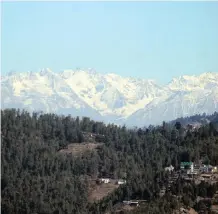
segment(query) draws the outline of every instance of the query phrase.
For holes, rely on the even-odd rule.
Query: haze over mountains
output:
[[[205,113],[210,114],[218,110],[218,73],[204,73],[199,75],[175,77],[168,85],[160,86],[152,80],[122,77],[115,74],[101,74],[91,70],[67,70],[57,73],[53,72],[49,69],[43,69],[39,72],[35,72],[9,73],[8,75],[1,77],[2,97],[2,108],[24,108],[30,111],[54,112],[60,114],[70,114],[73,116],[88,116],[92,119],[119,124],[125,124],[129,126],[143,126],[151,124],[155,125],[160,123],[164,120],[167,121],[175,119],[179,117],[188,116]]]

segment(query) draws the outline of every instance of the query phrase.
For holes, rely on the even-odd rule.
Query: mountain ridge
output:
[[[189,116],[198,113],[212,113],[218,110],[218,73],[214,72],[209,72],[198,75],[184,75],[177,78],[173,78],[168,84],[162,86],[157,84],[155,80],[126,77],[111,73],[107,74],[101,74],[92,69],[84,70],[65,70],[57,73],[48,68],[45,68],[38,72],[13,72],[1,77],[2,95],[2,108],[18,107],[33,111],[41,110],[45,112],[53,112],[63,114],[71,114],[74,116],[88,116],[96,120],[119,124],[125,124],[128,126],[142,126],[150,124],[158,124],[164,120],[169,121],[184,116]]]

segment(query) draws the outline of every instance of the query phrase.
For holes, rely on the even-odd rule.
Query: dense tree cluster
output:
[[[203,157],[205,162],[218,165],[218,133],[216,122],[207,124],[196,130],[188,130],[178,122],[174,124],[163,122],[162,126],[134,129],[129,129],[111,124],[106,125],[101,122],[95,122],[86,117],[81,119],[68,116],[60,116],[53,114],[30,113],[13,109],[1,110],[1,164],[2,213],[36,213],[40,214],[51,213],[91,213],[96,214],[111,210],[114,204],[125,199],[145,199],[151,201],[148,206],[149,213],[169,213],[177,206],[177,202],[168,204],[170,195],[158,200],[158,192],[168,176],[163,169],[171,164],[178,168],[181,161],[195,161]],[[91,205],[88,201],[88,177],[98,177],[123,178],[127,180],[127,184],[122,186],[102,200]],[[105,143],[98,151],[91,151],[82,156],[66,155],[57,152],[71,143],[80,143],[84,141],[83,131],[103,135],[95,140]]]

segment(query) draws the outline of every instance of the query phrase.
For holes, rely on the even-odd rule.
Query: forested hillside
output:
[[[174,125],[163,122],[162,126],[150,127],[146,129],[129,129],[111,124],[106,125],[100,122],[93,121],[88,118],[73,118],[69,116],[60,116],[53,114],[30,114],[24,111],[11,109],[1,111],[1,171],[2,175],[1,180],[2,199],[1,206],[3,214],[15,213],[34,213],[43,214],[52,213],[56,214],[66,213],[85,214],[90,213],[97,214],[112,210],[115,204],[124,200],[135,199],[143,199],[148,200],[148,204],[137,213],[170,213],[182,203],[193,205],[194,197],[187,195],[188,191],[182,192],[180,187],[175,187],[174,194],[178,191],[183,196],[182,201],[173,198],[170,194],[160,200],[157,194],[168,176],[163,168],[172,164],[177,169],[181,161],[196,161],[201,159],[214,165],[218,165],[218,132],[213,122],[205,125],[196,130],[188,130],[179,123]],[[121,186],[102,200],[92,204],[88,199],[88,190],[90,178],[104,177],[126,179],[127,183]],[[85,141],[83,132],[90,133],[95,133],[102,137],[95,140],[103,144],[98,149],[88,150],[83,155],[65,154],[58,152],[72,143],[81,143]]]
[[[179,122],[183,125],[194,124],[203,124],[203,125],[208,123],[211,122],[215,123],[217,126],[218,122],[218,112],[214,112],[216,113],[210,115],[202,114],[198,114],[188,117],[184,117],[178,118],[175,120],[171,121],[172,124],[176,124],[174,123]]]

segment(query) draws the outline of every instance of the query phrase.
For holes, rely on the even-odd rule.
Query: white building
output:
[[[212,173],[214,173],[218,172],[217,166],[214,166],[212,170]]]
[[[193,162],[190,166],[190,170],[192,174],[194,171],[194,165]]]
[[[171,164],[169,167],[165,167],[165,171],[169,171],[170,172],[174,171],[174,168]]]
[[[199,174],[200,168],[198,165],[194,165],[193,161],[190,166],[190,169],[187,170],[187,174],[190,174],[195,175]]]
[[[108,178],[103,178],[99,179],[101,181],[99,182],[105,183],[109,183],[110,181],[110,179]]]
[[[137,201],[123,201],[124,204],[132,206],[139,206],[139,202]]]
[[[119,180],[118,179],[117,184],[121,185],[126,183],[126,180]]]

